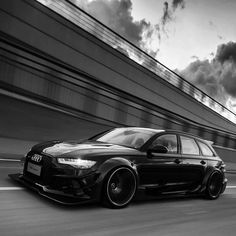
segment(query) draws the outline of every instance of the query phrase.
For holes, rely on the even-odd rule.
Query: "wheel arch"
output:
[[[136,167],[133,163],[126,159],[122,157],[115,157],[110,159],[109,159],[102,164],[99,168],[98,170],[100,174],[98,179],[97,182],[99,186],[98,190],[97,188],[97,193],[99,197],[99,199],[101,199],[103,187],[104,187],[104,182],[111,172],[118,168],[123,167],[129,168],[134,174],[136,178],[136,186],[138,186],[138,181],[139,183],[138,173]]]
[[[206,176],[205,174],[202,184],[201,192],[203,192],[201,193],[205,192],[208,184],[209,179],[212,175],[214,172],[219,172],[221,174],[223,173],[220,171],[221,170],[215,167],[211,166],[209,167],[208,167],[206,171]]]

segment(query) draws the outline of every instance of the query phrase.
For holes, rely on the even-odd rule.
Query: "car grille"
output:
[[[25,163],[24,166],[24,176],[28,179],[33,182],[36,182],[44,184],[49,184],[51,180],[52,172],[52,157],[46,155],[41,153],[29,152],[26,157]]]

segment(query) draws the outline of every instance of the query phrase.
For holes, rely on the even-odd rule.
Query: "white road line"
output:
[[[16,167],[18,166],[12,167],[4,166],[0,166],[0,169],[16,169],[16,170],[20,168],[22,167]]]
[[[0,161],[4,161],[15,162],[20,162],[22,160],[16,159],[0,159]]]
[[[225,188],[227,188],[231,189],[236,188],[236,186],[228,186]]]
[[[25,188],[19,187],[0,187],[0,191],[7,191],[18,190],[22,190]]]

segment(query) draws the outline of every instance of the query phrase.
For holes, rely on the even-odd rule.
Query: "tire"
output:
[[[223,176],[221,172],[217,171],[213,171],[209,177],[207,182],[206,191],[206,198],[209,199],[213,200],[218,198],[220,196],[223,184]]]
[[[103,204],[108,207],[113,208],[123,208],[127,206],[131,201],[136,193],[136,189],[137,185],[136,176],[132,170],[127,167],[119,167],[111,172],[106,179],[105,182],[103,190]]]

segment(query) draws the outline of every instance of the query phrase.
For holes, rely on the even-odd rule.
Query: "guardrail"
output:
[[[157,75],[182,91],[227,119],[236,124],[236,114],[231,111],[227,108],[212,98],[192,84],[165,66],[156,60],[133,44],[129,42],[124,38],[119,35],[91,16],[70,1],[68,0],[35,0],[37,1],[54,11],[75,24],[89,33],[93,35],[110,46],[119,51],[142,66],[151,71]]]

